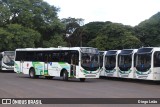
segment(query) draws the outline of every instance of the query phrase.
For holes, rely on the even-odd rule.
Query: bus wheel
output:
[[[85,78],[80,78],[81,83],[82,82],[85,82]]]
[[[65,70],[63,73],[63,79],[64,81],[68,81],[68,72]]]
[[[32,69],[30,69],[29,74],[30,78],[37,78],[39,77],[35,75],[35,71],[32,67]]]
[[[54,77],[52,76],[45,76],[46,79],[52,79]]]

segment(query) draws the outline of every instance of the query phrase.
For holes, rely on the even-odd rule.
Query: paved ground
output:
[[[101,79],[87,79],[86,82],[81,82],[77,79],[72,79],[67,82],[61,80],[63,79],[59,78],[54,78],[51,80],[44,79],[42,76],[40,79],[32,79],[27,76],[27,75],[12,73],[8,73],[0,72],[0,98],[160,98],[160,84],[156,84],[152,82],[136,81],[127,80],[115,79],[105,79],[107,78]],[[77,105],[73,105],[75,104],[70,105],[58,104],[59,105],[54,104],[52,105],[47,105],[45,106],[61,107],[65,106],[66,107],[76,106],[77,107],[84,107],[88,106],[93,107],[107,107],[103,104],[95,105],[96,104],[89,105],[91,104],[85,105],[86,104]],[[106,105],[108,106],[117,107],[117,106],[128,107],[128,105],[124,104],[123,105],[115,104]],[[160,105],[152,105],[157,107]],[[143,105],[136,105],[137,106],[145,106]],[[131,105],[129,105],[134,107],[135,105]],[[30,105],[26,105],[24,106],[28,106]],[[152,106],[148,105],[148,107]],[[1,104],[0,107],[2,106]],[[43,106],[45,105],[40,105]]]

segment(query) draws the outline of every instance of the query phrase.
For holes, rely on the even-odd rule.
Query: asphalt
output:
[[[11,72],[5,73],[7,72],[0,72],[0,98],[160,98],[160,84],[158,83],[153,82],[149,81],[142,81],[122,79],[109,78],[97,79],[88,79],[84,82],[80,82],[79,79],[71,79],[67,82],[62,80],[62,78],[56,77],[50,80],[43,78],[45,77],[41,77],[38,79],[32,79],[27,75],[22,74],[18,74]],[[50,106],[55,107],[64,107],[62,106],[69,107],[73,106],[80,107],[106,107],[106,104],[75,104],[57,104],[53,104],[51,105],[45,105],[45,106],[46,107]],[[107,106],[111,106],[114,107],[118,106],[119,107],[123,106],[124,107],[128,107],[128,105],[126,104],[107,104]],[[136,106],[140,106],[140,107],[144,106],[146,107],[146,105],[138,104],[136,104]],[[9,105],[0,105],[0,107],[7,106]],[[158,104],[154,104],[153,106],[159,106]],[[44,106],[44,105],[38,105],[38,107]],[[18,106],[16,105],[12,105],[16,107]],[[130,105],[134,107],[135,105]],[[28,106],[30,105],[26,105],[24,106]],[[33,105],[31,106],[35,106],[37,105]],[[152,106],[148,105],[148,107]]]

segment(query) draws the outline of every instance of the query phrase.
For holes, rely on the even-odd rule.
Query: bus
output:
[[[104,75],[101,76],[114,77],[118,77],[118,55],[120,52],[120,50],[107,50],[109,51],[105,51],[104,56],[104,60],[103,61],[104,65],[103,69],[104,71]]]
[[[100,76],[104,76],[104,62],[103,64],[104,60],[103,62],[104,59],[104,55],[105,51],[99,51],[100,63]]]
[[[135,78],[135,62],[134,64],[135,60],[135,56],[138,49],[125,49],[121,50],[121,51],[118,56],[118,70],[119,68],[118,73],[119,76],[117,77],[124,78],[131,78],[131,79]]]
[[[99,64],[99,52],[97,48],[87,47],[60,47],[56,48],[30,48],[16,49],[15,52],[16,56],[15,57],[15,62],[14,71],[18,73],[28,74],[31,78],[38,78],[39,76],[43,76],[48,79],[52,79],[54,76],[61,77],[66,81],[69,79],[67,78],[78,78],[81,80],[80,81],[84,82],[86,78],[99,78],[100,71]]]
[[[136,63],[135,61],[136,71],[136,77],[134,78],[139,79],[148,80],[159,81],[160,79],[160,48],[158,47],[145,47],[138,49],[136,57]]]
[[[0,53],[0,70],[5,71],[15,70],[14,69],[14,62],[15,52],[13,51],[4,51]]]

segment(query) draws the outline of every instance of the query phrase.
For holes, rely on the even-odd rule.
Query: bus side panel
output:
[[[81,67],[80,66],[76,66],[76,70],[75,77],[77,78],[84,77],[84,73],[82,73],[81,69],[80,71]]]
[[[49,76],[56,76],[60,77],[60,74],[62,70],[63,69],[67,70],[69,78],[70,76],[70,64],[63,62],[49,62],[48,65],[48,72]]]
[[[153,80],[157,80],[160,81],[160,67],[155,67],[157,68],[154,68],[153,76]]]
[[[105,71],[103,67],[101,68],[100,69],[100,76],[105,76]]]
[[[29,69],[31,68],[32,64],[32,62],[28,61],[24,61],[21,65],[23,66],[22,69],[23,74],[29,74]]]
[[[49,62],[48,65],[48,72],[49,76],[58,76],[59,77],[60,76],[60,72],[62,68],[60,68],[58,63],[56,62]]]
[[[63,69],[67,70],[69,78],[70,76],[70,67],[71,69],[70,64],[62,62],[58,62],[59,67],[58,65],[58,67],[60,71],[59,70],[59,75],[60,77],[60,73],[62,69]]]
[[[15,61],[14,66],[14,72],[19,73],[21,73],[20,65],[20,61]]]
[[[35,70],[35,74],[38,75],[44,75],[44,62],[33,62],[29,64],[30,69],[32,66]]]
[[[108,70],[104,69],[104,76],[107,77],[108,75],[107,71]]]

